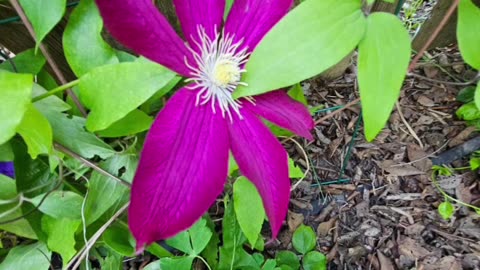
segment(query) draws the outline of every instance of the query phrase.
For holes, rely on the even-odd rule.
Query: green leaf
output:
[[[312,228],[310,226],[306,226],[302,224],[301,226],[297,228],[293,235],[292,242],[294,248],[299,252],[303,254],[305,254],[310,251],[314,249],[316,245],[316,235]]]
[[[95,171],[93,172],[88,184],[89,190],[89,194],[87,197],[85,204],[85,217],[87,225],[91,224],[99,218],[109,209],[117,203],[120,199],[129,194],[129,189],[124,185],[113,179]],[[126,170],[125,174],[133,174],[136,167],[136,162],[138,162],[138,157],[126,154],[124,155],[117,155],[108,159],[105,161],[100,163],[100,167],[112,174],[118,176],[122,168]],[[126,176],[125,179],[129,179]]]
[[[4,162],[13,161],[14,157],[13,151],[9,142],[2,144],[0,144],[0,162]]]
[[[117,224],[112,226],[107,229],[103,235],[103,240],[107,246],[108,246],[113,250],[118,253],[124,256],[131,256],[135,254],[135,241],[128,228],[123,227]]]
[[[461,106],[456,112],[457,117],[462,120],[472,120],[479,119],[480,117],[480,111],[477,107],[474,102],[470,102]]]
[[[133,110],[132,112],[128,113],[125,117],[114,123],[106,129],[97,132],[98,135],[102,137],[108,137],[113,138],[131,135],[139,133],[148,130],[153,122],[153,118],[149,116],[140,110]]]
[[[225,206],[225,211],[222,223],[223,235],[223,246],[220,248],[218,269],[223,270],[238,269],[243,269],[249,267],[256,266],[256,263],[252,256],[245,251],[242,246],[246,242],[246,238],[243,234],[235,218],[234,206],[227,196],[224,200]]]
[[[300,268],[300,264],[299,259],[293,252],[289,251],[281,251],[277,254],[276,259],[276,261],[278,266],[287,266],[294,270],[298,270]]]
[[[63,36],[63,46],[67,61],[75,74],[79,77],[96,67],[102,66],[108,64],[114,64],[119,62],[114,51],[102,38],[101,33],[103,23],[98,10],[93,0],[82,0],[71,14]]]
[[[474,4],[471,0],[460,0],[458,11],[457,34],[458,43],[461,54],[466,63],[478,70],[480,70],[480,50],[478,44],[480,44],[480,35],[478,34],[480,31],[480,8]]]
[[[295,165],[294,161],[290,158],[288,159],[289,165],[289,177],[292,178],[300,178],[304,177],[304,173],[300,168]]]
[[[471,158],[469,164],[470,162],[470,168],[471,170],[475,170],[479,168],[480,168],[480,158]]]
[[[442,218],[446,220],[450,219],[453,215],[455,211],[454,206],[448,201],[443,201],[438,207],[438,211]]]
[[[193,252],[190,256],[196,256],[200,254],[205,248],[209,242],[212,236],[212,232],[206,223],[207,223],[205,219],[201,219],[195,224],[190,228],[188,232],[190,237],[192,246]]]
[[[255,246],[261,230],[265,217],[265,212],[261,198],[255,186],[246,178],[242,176],[236,180],[233,186],[233,196],[235,213],[239,225],[252,247]]]
[[[166,240],[167,244],[189,255],[194,257],[200,254],[205,248],[210,240],[212,236],[212,232],[206,224],[206,219],[200,219],[197,223],[192,226],[188,231],[184,231],[178,234],[174,237]]]
[[[85,158],[92,158],[96,155],[104,159],[109,157],[115,154],[115,151],[107,144],[98,138],[93,134],[84,130],[85,119],[79,117],[73,116],[70,118],[65,114],[53,111],[41,111],[48,119],[52,127],[54,140],[64,146]]]
[[[64,14],[66,6],[66,0],[19,0],[20,3],[23,9],[34,29],[36,40],[36,45],[35,50],[37,50],[41,42],[49,32],[53,29],[56,24],[60,21]]]
[[[0,65],[0,70],[5,70],[16,73],[26,73],[35,74],[39,73],[45,64],[47,60],[40,54],[35,54],[34,49],[30,49],[22,52],[18,54],[12,59],[6,61]]]
[[[272,259],[268,259],[265,263],[262,268],[262,270],[274,270],[276,266],[276,260]]]
[[[50,261],[51,253],[47,248],[46,244],[39,242],[29,245],[21,245],[14,248],[10,251],[4,261],[0,265],[0,270],[26,269],[39,270],[44,270],[49,269],[50,265]]]
[[[6,142],[15,135],[17,126],[21,123],[23,116],[29,106],[33,83],[33,76],[30,74],[19,74],[1,71],[0,72],[0,94],[2,103],[0,107],[0,145]]]
[[[47,154],[51,153],[53,140],[52,129],[47,119],[30,103],[27,110],[24,115],[23,120],[17,128],[17,132],[21,135],[28,147],[28,151],[33,160],[40,154]]]
[[[51,110],[53,111],[62,112],[70,110],[72,108],[68,104],[58,97],[54,95],[48,97],[38,101],[34,103],[35,107],[36,107],[41,111]],[[47,92],[43,87],[37,84],[33,84],[33,89],[32,98],[36,97],[43,94]]]
[[[40,211],[54,218],[59,219],[67,218],[68,219],[81,219],[81,208],[83,200],[83,197],[74,192],[68,191],[54,191],[48,195],[43,202],[39,207]],[[31,201],[34,205],[38,206],[45,195],[46,194],[41,194],[31,199]]]
[[[21,219],[14,222],[9,223],[5,224],[0,224],[0,230],[2,230],[13,233],[19,236],[32,239],[38,239],[35,233],[30,225],[27,220]],[[15,181],[11,179],[4,175],[0,175],[0,200],[10,200],[14,199],[17,195]],[[20,216],[23,214],[20,208],[17,208],[17,210],[11,211],[16,205],[17,207],[17,202],[13,202],[9,204],[0,204],[0,213],[4,214],[8,211],[12,212],[8,215],[4,215],[0,218],[0,222],[9,220]]]
[[[80,97],[86,106],[91,109],[86,125],[87,129],[91,131],[103,130],[124,117],[143,103],[171,80],[176,75],[167,69],[153,62],[140,61],[131,63],[124,63],[96,68],[82,77],[79,84],[80,92]]]
[[[51,217],[45,214],[42,218],[42,229],[47,235],[47,245],[50,250],[58,253],[61,255],[63,264],[64,267],[76,253],[75,244],[75,233],[82,221],[78,220],[73,220],[64,218],[58,219]]]
[[[306,106],[308,105],[304,93],[303,89],[300,83],[297,83],[288,91],[288,95],[295,100],[300,102]]]
[[[302,262],[303,268],[305,270],[326,270],[327,268],[327,259],[325,255],[319,252],[315,251],[311,251],[306,254],[303,258],[303,264]]]
[[[464,103],[468,103],[474,100],[474,98],[476,91],[476,87],[472,86],[468,86],[460,90],[456,98],[457,101]]]
[[[235,98],[259,94],[291,85],[318,74],[339,62],[353,50],[363,36],[365,29],[365,18],[361,10],[361,0],[344,0],[340,1],[334,0],[307,0],[302,3],[284,17],[263,39],[253,52],[246,66],[247,71],[242,79],[249,86],[239,86],[234,93]]]
[[[114,251],[108,250],[108,254],[106,258],[101,263],[101,265],[100,269],[105,270],[123,270],[123,260],[124,256],[121,255]],[[143,268],[145,270],[154,270],[153,268],[151,269],[147,267]],[[157,269],[155,270],[159,270],[161,269]]]
[[[215,230],[215,225],[210,217],[210,216],[207,215],[203,218],[207,220],[207,225],[212,233],[212,237],[211,237],[209,242],[205,248],[202,252],[201,255],[208,263],[212,268],[213,269],[217,269],[219,248],[220,241],[218,233]]]
[[[191,270],[193,261],[193,257],[188,256],[186,257],[165,258],[160,259],[160,269],[184,270]]]
[[[407,71],[411,50],[409,34],[403,26],[402,22],[395,16],[391,14],[378,12],[371,15],[367,18],[367,30],[365,36],[359,44],[358,53],[358,80],[365,126],[365,136],[368,141],[372,141],[385,125],[390,116],[395,103],[399,96],[402,84]]]
[[[480,83],[479,83],[476,88],[474,98],[475,103],[478,109],[480,109]]]

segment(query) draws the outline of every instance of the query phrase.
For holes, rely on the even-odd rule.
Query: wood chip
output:
[[[407,237],[405,238],[399,242],[399,253],[404,256],[413,261],[421,260],[422,259],[429,255],[431,255],[431,252],[423,247],[416,241],[411,238]]]
[[[300,213],[296,213],[288,210],[287,223],[290,231],[293,232],[302,224],[303,224],[304,219],[304,215]]]
[[[377,254],[380,264],[380,269],[385,270],[395,270],[395,268],[391,260],[382,253],[381,251],[377,250]]]
[[[422,171],[418,169],[411,165],[406,164],[402,165],[398,164],[391,160],[385,160],[381,162],[379,162],[375,161],[379,167],[393,176],[407,176],[424,174],[425,172]],[[392,166],[392,165],[396,165],[397,166]]]
[[[422,95],[417,99],[417,102],[423,106],[427,107],[431,107],[435,106],[435,105],[434,101],[427,97],[428,96]]]

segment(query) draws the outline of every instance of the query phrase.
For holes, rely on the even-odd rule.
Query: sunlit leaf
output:
[[[49,154],[52,149],[52,139],[53,141],[52,129],[47,119],[31,104],[28,107],[20,124],[17,128],[17,132],[21,135],[28,147],[28,151],[33,160],[40,154]]]
[[[103,130],[124,117],[143,103],[160,89],[174,78],[175,74],[167,69],[153,62],[138,61],[131,63],[124,63],[96,68],[82,77],[81,77],[79,86],[80,90],[80,97],[87,107],[91,109],[86,125],[87,129],[91,131]]]
[[[33,76],[30,74],[17,74],[4,71],[0,71],[0,94],[1,98],[0,113],[0,144],[3,144],[15,135],[17,127],[21,122],[25,112],[30,104],[30,99],[32,91],[33,81]]]
[[[400,20],[392,14],[379,12],[371,14],[367,19],[367,29],[365,35],[359,45],[358,54],[358,78],[362,108],[362,112],[364,117],[365,133],[366,139],[370,141],[382,130],[390,116],[393,107],[399,96],[401,87],[406,74],[409,61],[411,48],[409,35],[407,31]]]
[[[56,24],[60,21],[64,14],[66,6],[66,0],[19,0],[20,3],[23,9],[34,29],[35,34],[36,38],[36,51],[38,47],[47,34],[53,29]]]
[[[453,215],[455,211],[454,206],[448,201],[443,201],[438,207],[438,211],[442,218],[446,220],[450,219]]]
[[[361,0],[344,0],[340,1],[334,0],[308,0],[303,2],[283,18],[264,38],[253,52],[246,66],[247,71],[242,79],[249,86],[240,86],[234,93],[235,97],[254,95],[289,86],[323,72],[340,61],[354,49],[364,34],[365,28],[365,18],[361,10]]]
[[[75,233],[80,225],[82,221],[63,218],[59,219],[54,218],[47,215],[42,216],[42,228],[47,235],[47,245],[50,251],[54,251],[60,254],[62,258],[63,263],[64,267],[69,261],[76,253],[75,244]]]
[[[255,186],[245,177],[239,177],[235,182],[233,186],[233,195],[235,214],[240,227],[250,243],[251,246],[253,247],[257,241],[265,218],[265,212],[261,198]]]
[[[480,50],[479,46],[480,42],[480,7],[476,6],[471,0],[460,0],[458,11],[457,34],[458,43],[461,54],[466,63],[478,70],[480,70]]]
[[[118,59],[114,51],[103,39],[101,34],[103,23],[98,10],[93,0],[82,0],[69,17],[69,20],[64,32],[63,41],[63,47],[67,61],[75,74],[79,77],[96,67],[108,64],[118,63]]]

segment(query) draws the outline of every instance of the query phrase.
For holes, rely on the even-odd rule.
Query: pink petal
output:
[[[154,5],[151,0],[96,0],[97,5],[102,16],[106,27],[113,37],[135,52],[152,60],[184,76],[189,74],[189,70],[185,64],[185,56],[191,59],[191,54],[180,37],[176,33],[165,18]]]
[[[145,246],[155,241],[170,237],[188,228],[202,216],[214,202],[218,195],[222,192],[227,176],[229,140],[226,122],[219,113],[213,115],[211,106],[195,106],[196,95],[194,91],[183,88],[170,99],[165,107],[158,115],[146,139],[137,171],[133,182],[129,212],[129,226],[137,242],[137,250],[141,250]]]
[[[281,127],[289,130],[312,141],[313,137],[310,132],[314,126],[314,121],[306,107],[301,103],[291,98],[287,93],[282,90],[277,90],[253,97],[255,101],[255,105],[254,105],[247,101],[243,101],[243,106],[254,112],[256,114]]]
[[[288,174],[288,161],[286,152],[280,143],[267,128],[254,114],[247,110],[241,110],[243,118],[241,121],[238,117],[229,125],[229,129],[231,140],[231,149],[240,170],[247,178],[255,184],[262,198],[266,213],[269,219],[272,231],[272,238],[276,237],[287,214],[290,192],[290,180]]]
[[[176,9],[177,15],[182,26],[182,28],[185,38],[189,41],[190,45],[194,45],[192,38],[198,42],[198,27],[200,26],[204,27],[207,34],[208,34],[212,39],[223,25],[223,17],[225,9],[225,0],[174,0],[173,2]]]
[[[293,0],[235,0],[226,22],[225,29],[227,33],[235,33],[235,40],[238,41],[244,38],[244,42],[243,46],[248,46],[250,52],[252,51],[263,37],[288,11],[293,4]]]

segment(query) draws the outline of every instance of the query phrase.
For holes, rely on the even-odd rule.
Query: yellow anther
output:
[[[214,79],[216,84],[221,87],[225,87],[231,84],[238,82],[240,78],[241,72],[240,68],[234,63],[230,62],[222,62],[224,63],[219,63],[215,66],[214,73]]]

